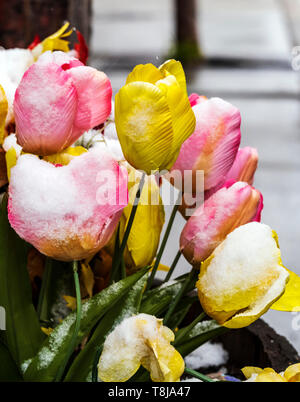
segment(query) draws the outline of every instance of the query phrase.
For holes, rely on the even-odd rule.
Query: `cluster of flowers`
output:
[[[299,278],[283,266],[276,233],[260,221],[263,204],[261,193],[252,186],[258,159],[257,151],[251,147],[239,148],[241,139],[239,110],[226,101],[187,93],[185,74],[179,61],[169,60],[158,68],[151,64],[137,65],[128,76],[126,83],[115,96],[115,103],[112,111],[112,90],[110,80],[104,73],[85,65],[74,51],[70,52],[63,38],[69,34],[64,26],[59,32],[23,51],[23,66],[19,73],[6,71],[6,78],[0,84],[0,136],[5,155],[9,182],[8,219],[16,233],[46,256],[63,261],[88,260],[104,248],[113,255],[117,234],[122,242],[133,209],[137,187],[136,178],[145,181],[124,252],[124,260],[128,275],[152,263],[156,255],[164,222],[164,209],[160,194],[160,181],[152,172],[169,171],[165,178],[173,183],[174,173],[192,171],[191,194],[184,194],[179,210],[187,220],[180,237],[180,251],[200,275],[196,284],[201,305],[207,314],[225,327],[238,328],[249,325],[270,308],[290,311],[300,309]],[[177,381],[184,371],[184,360],[171,344],[175,334],[153,315],[140,314],[126,319],[108,335],[99,362],[99,378],[104,381],[127,381],[142,364],[150,372],[153,381]],[[191,195],[198,198],[197,171],[204,171],[204,202],[188,218],[186,198]],[[10,129],[15,123],[15,133]],[[112,353],[118,347],[119,354]],[[149,202],[154,197],[158,202]]]

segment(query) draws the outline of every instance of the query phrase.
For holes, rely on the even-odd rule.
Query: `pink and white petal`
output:
[[[72,78],[78,94],[78,105],[77,112],[74,124],[74,128],[83,131],[87,130],[105,122],[111,111],[111,106],[112,90],[110,81],[106,74],[91,67],[84,66],[82,67],[71,68],[68,72]]]
[[[72,81],[71,77],[56,64],[52,63],[48,64],[41,64],[35,63],[26,71],[15,93],[14,108],[16,127],[16,133],[19,144],[23,147],[23,151],[41,155],[48,155],[57,153],[72,144],[71,133],[74,119],[77,108],[77,93]]]
[[[253,184],[255,172],[257,168],[258,162],[258,153],[256,149],[251,147],[245,147],[239,149],[235,160],[232,166],[227,175],[227,180],[231,179],[237,181],[242,181],[246,182],[251,185]]]
[[[17,164],[12,170],[11,180],[9,188],[9,220],[11,225],[20,236],[44,254],[57,259],[67,261],[83,259],[94,254],[104,246],[113,234],[123,209],[127,204],[127,170],[119,167],[118,163],[103,150],[96,148],[75,158],[67,166],[57,167],[32,155],[22,155],[18,160]],[[115,194],[118,189],[119,195]]]
[[[208,257],[211,253],[225,238],[229,233],[239,226],[257,219],[260,214],[262,208],[261,193],[245,183],[237,182],[232,185],[228,184],[219,190],[201,205],[189,219],[184,228],[181,234],[180,241],[180,247],[185,257],[192,263],[199,263]]]
[[[197,119],[198,135],[202,140],[202,148],[194,167],[199,170],[204,170],[205,178],[205,189],[209,189],[224,181],[236,157],[240,143],[241,137],[240,127],[241,121],[240,113],[238,109],[229,103],[219,98],[211,98],[210,100],[200,103],[193,108]]]

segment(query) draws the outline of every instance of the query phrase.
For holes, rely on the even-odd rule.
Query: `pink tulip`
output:
[[[9,187],[8,217],[11,225],[21,238],[30,243],[42,253],[53,258],[65,261],[78,260],[92,256],[107,244],[115,230],[124,208],[128,204],[127,171],[125,167],[120,167],[113,157],[100,146],[75,158],[66,166],[55,166],[33,155],[27,154],[20,156],[16,165],[11,172],[11,179]]]
[[[258,154],[256,149],[251,147],[247,147],[239,149],[235,160],[224,181],[216,186],[206,191],[205,190],[204,199],[207,199],[223,186],[226,182],[231,181],[242,181],[252,185],[254,180],[254,176],[257,168],[258,162]]]
[[[252,186],[254,179],[254,175],[256,171],[258,163],[258,154],[256,149],[251,147],[239,148],[235,161],[232,166],[227,175],[226,179],[229,180],[242,181],[246,182]]]
[[[93,127],[103,123],[107,118],[111,110],[111,101],[112,91],[110,81],[104,73],[83,65],[80,61],[62,52],[45,52],[25,73],[16,91],[14,103],[14,109],[18,143],[22,146],[24,151],[40,155],[50,155],[61,151],[71,145],[80,137],[82,133]]]
[[[237,182],[232,185],[232,183],[227,183],[200,206],[189,219],[183,229],[180,239],[180,249],[187,260],[192,264],[197,264],[206,259],[220,243],[224,240],[227,235],[239,226],[254,221],[260,221],[261,211],[263,207],[263,200],[260,192],[246,183],[242,182]]]
[[[192,108],[196,117],[196,127],[194,133],[183,143],[178,157],[172,168],[172,172],[179,171],[183,177],[184,171],[189,170],[194,172],[204,170],[204,189],[207,190],[223,182],[235,159],[241,139],[240,127],[241,119],[239,110],[229,103],[219,98],[212,98],[208,100],[204,97],[197,97],[196,93],[191,95],[190,102],[194,105]],[[196,193],[196,182],[193,178],[192,189]]]

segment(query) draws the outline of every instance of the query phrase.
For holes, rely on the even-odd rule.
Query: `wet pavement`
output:
[[[293,47],[300,44],[300,0],[292,0],[200,0],[198,6],[198,32],[202,50],[209,61],[206,65],[187,71],[188,86],[189,92],[196,92],[209,96],[219,96],[234,104],[240,109],[242,117],[242,146],[249,145],[258,148],[260,160],[255,180],[255,186],[263,193],[265,206],[262,217],[263,222],[269,225],[278,232],[284,265],[300,274],[300,136],[300,71],[293,71],[291,64],[291,52]],[[174,36],[173,13],[173,4],[171,0],[144,2],[137,0],[117,0],[113,2],[106,0],[94,0],[94,15],[91,64],[104,70],[109,76],[112,82],[114,93],[125,83],[126,76],[136,63],[154,62],[157,66],[168,57]],[[300,313],[296,315],[269,311],[263,318],[279,332],[287,336],[300,351]],[[178,240],[184,221],[178,214],[162,263],[170,264],[178,248]],[[182,257],[178,265],[176,273],[187,271],[189,266]],[[166,207],[167,220],[172,207]]]

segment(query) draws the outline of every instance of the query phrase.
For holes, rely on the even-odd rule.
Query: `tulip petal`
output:
[[[75,158],[67,166],[57,167],[32,155],[21,155],[12,171],[9,189],[9,220],[11,225],[20,236],[44,254],[56,259],[65,261],[78,260],[92,256],[107,244],[115,229],[123,209],[127,204],[127,172],[107,153],[100,149],[96,148]]]
[[[140,81],[141,82],[147,82],[153,84],[154,84],[159,80],[163,78],[163,76],[159,69],[152,64],[150,63],[144,65],[142,64],[135,66],[133,70],[128,76],[126,81],[126,85],[127,84]]]
[[[297,363],[290,366],[285,370],[284,374],[284,378],[289,382],[300,382],[300,363]]]
[[[153,176],[147,176],[144,185],[135,217],[131,228],[124,255],[126,266],[128,268],[138,269],[151,264],[156,254],[159,245],[160,235],[164,224],[165,216],[164,209],[160,195],[159,188]],[[134,197],[130,197],[131,199],[127,207],[124,208],[123,215],[126,221],[126,225],[121,225],[120,230],[120,240],[122,240],[130,215],[132,208]],[[129,184],[136,171],[132,169],[129,175]],[[135,195],[136,191],[130,191],[130,195]]]
[[[160,71],[166,74],[166,73],[175,76],[176,79],[179,85],[184,92],[186,94],[187,94],[185,73],[183,69],[182,64],[178,61],[172,59],[163,63],[159,68]]]
[[[287,270],[290,276],[284,293],[271,307],[271,309],[281,311],[300,312],[300,277],[293,272],[289,270]]]
[[[254,180],[254,175],[257,168],[258,162],[258,153],[256,149],[251,147],[246,147],[239,149],[234,162],[226,177],[226,180],[244,181],[252,185]]]
[[[171,155],[175,154],[170,161],[167,168],[171,168],[178,156],[182,143],[193,133],[196,124],[196,120],[188,99],[183,90],[177,83],[174,76],[169,76],[155,84],[164,92],[171,112],[174,134],[174,139],[172,146]]]
[[[197,285],[200,302],[206,312],[224,326],[230,328],[239,328],[249,325],[259,317],[283,294],[289,275],[287,271],[282,265],[278,248],[271,229],[266,225],[253,222],[242,226],[230,233],[209,258],[202,264]]]
[[[222,188],[204,202],[194,213],[189,219],[182,231],[180,239],[180,249],[187,260],[192,264],[199,263],[207,258],[220,243],[224,240],[226,236],[236,228],[251,221],[256,221],[262,209],[261,194],[255,189],[245,183],[237,182],[231,186]]]
[[[125,157],[130,164],[135,167],[143,170],[148,174],[160,168],[162,160],[168,159],[170,152],[170,145],[173,140],[173,131],[171,113],[165,97],[161,90],[152,84],[144,82],[133,82],[121,88],[115,98],[115,117],[116,127],[121,146]]]
[[[77,129],[80,133],[103,123],[109,115],[111,111],[111,104],[112,90],[110,81],[105,74],[91,67],[83,66],[68,69],[68,72],[72,78],[77,91],[78,101],[77,111],[75,121],[74,123]],[[77,133],[76,133],[74,141],[78,138]]]
[[[182,145],[179,156],[174,165],[173,169],[185,170],[204,171],[204,189],[207,190],[225,181],[226,176],[234,161],[239,147],[241,137],[240,128],[240,124],[241,120],[239,110],[229,103],[219,98],[212,98],[195,105],[192,109],[196,117],[196,127],[194,132]]]
[[[252,304],[248,306],[246,310],[236,314],[229,320],[223,323],[223,326],[230,328],[239,328],[244,327],[249,325],[255,321],[268,310],[273,303],[282,295],[285,289],[286,284],[288,280],[289,276],[286,270],[282,270],[279,275],[279,276],[273,283],[267,292],[262,297],[258,299]]]
[[[45,160],[52,163],[52,164],[59,165],[66,165],[75,157],[87,152],[87,151],[88,150],[81,146],[78,146],[74,147],[69,147],[60,153],[55,154],[53,155],[45,156],[44,159]]]
[[[35,63],[26,71],[19,86],[16,91],[14,103],[15,118],[18,142],[23,148],[24,152],[36,153],[39,155],[50,155],[56,153],[70,145],[74,142],[67,133],[71,133],[76,112],[77,106],[77,92],[70,76],[57,65],[53,63],[47,65]]]
[[[8,111],[8,102],[3,88],[0,84],[0,145],[2,145],[6,134],[5,129],[5,124],[6,118]]]

